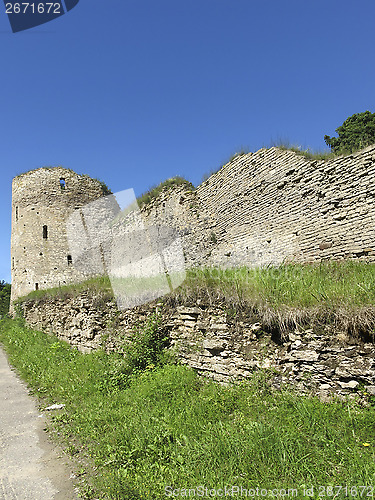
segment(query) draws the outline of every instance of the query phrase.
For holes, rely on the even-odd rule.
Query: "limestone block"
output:
[[[333,244],[332,241],[328,242],[329,241],[322,241],[319,245],[319,249],[322,250],[328,249],[332,247]]]
[[[338,366],[335,371],[336,376],[340,377],[341,378],[348,378],[351,376],[351,372],[349,371],[348,367],[344,366]]]
[[[359,382],[354,380],[350,380],[352,381],[346,382],[338,381],[338,384],[343,388],[355,389],[356,388],[359,386]]]
[[[209,328],[210,328],[211,331],[226,331],[228,328],[226,324],[216,323],[212,323],[214,324],[211,324]]]
[[[203,348],[209,351],[223,351],[226,347],[226,342],[224,342],[214,339],[205,339],[203,342]]]
[[[318,360],[319,358],[319,353],[315,351],[305,350],[297,350],[299,351],[295,351],[291,352],[288,358],[290,360],[308,362],[314,362]]]
[[[201,309],[197,307],[192,307],[178,306],[177,308],[177,312],[180,314],[194,315],[195,316],[201,313]]]
[[[196,326],[196,322],[194,321],[187,320],[183,320],[183,325],[181,325],[185,328],[189,328],[191,329],[195,327]]]

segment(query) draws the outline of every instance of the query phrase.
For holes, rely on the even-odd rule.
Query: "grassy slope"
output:
[[[375,264],[361,261],[328,261],[320,264],[290,264],[273,267],[260,268],[214,269],[192,270],[187,273],[187,280],[169,299],[185,303],[189,302],[194,303],[198,299],[214,304],[221,301],[236,312],[240,310],[253,314],[266,327],[283,333],[287,330],[297,328],[301,325],[324,327],[328,325],[356,337],[360,335],[372,337],[375,331]]]
[[[215,268],[189,271],[186,283],[182,286],[180,291],[181,295],[192,293],[196,293],[200,290],[220,291],[237,304],[245,303],[263,305],[267,304],[276,308],[284,306],[297,307],[314,307],[323,303],[336,307],[341,305],[352,306],[367,306],[375,303],[375,265],[370,263],[355,261],[328,261],[320,264],[287,264],[276,267],[272,266],[251,269],[246,267],[233,269],[221,269]]]
[[[176,291],[176,295],[187,298],[199,293],[206,294],[219,291],[235,304],[239,306],[243,303],[252,304],[268,304],[274,307],[279,307],[286,305],[292,307],[312,307],[325,303],[336,307],[340,305],[365,306],[375,304],[375,265],[362,261],[329,261],[318,264],[289,264],[250,269],[246,267],[230,269],[208,268],[187,270],[187,281]],[[110,280],[106,277],[98,277],[79,284],[65,286],[58,288],[31,292],[26,298],[37,298],[45,296],[59,296],[63,298],[68,295],[74,295],[86,289],[97,291],[111,292]]]
[[[260,322],[266,327],[283,332],[289,328],[293,329],[302,324],[322,326],[329,324],[335,328],[355,336],[361,334],[372,336],[375,331],[375,265],[361,261],[329,261],[319,264],[291,264],[259,269],[241,268],[224,270],[216,268],[189,270],[185,282],[164,300],[174,303],[195,304],[198,298],[205,303],[213,304],[221,302],[234,311],[246,311],[257,317]],[[83,283],[54,289],[34,291],[22,300],[35,299],[42,300],[49,297],[65,297],[79,294],[85,290],[104,294],[109,299],[113,296],[109,278],[103,277],[93,279]]]
[[[164,487],[194,488],[200,485],[212,488],[236,485],[248,488],[297,488],[302,499],[302,485],[370,485],[375,483],[375,407],[360,408],[353,402],[324,404],[313,398],[297,396],[290,392],[273,393],[269,390],[266,372],[260,372],[251,380],[237,387],[224,387],[202,381],[188,368],[168,363],[159,354],[163,341],[155,321],[136,334],[136,349],[130,352],[130,363],[118,355],[99,352],[84,355],[52,337],[26,328],[17,322],[6,319],[0,324],[0,340],[9,354],[11,361],[35,391],[51,402],[62,402],[66,404],[63,412],[54,417],[54,424],[70,444],[71,453],[84,453],[98,467],[93,490],[86,488],[87,498],[136,499],[152,499],[165,498]],[[358,498],[358,495],[349,495],[344,498]]]
[[[17,299],[16,303],[18,303],[30,300],[42,301],[50,298],[67,299],[65,298],[76,296],[83,292],[99,293],[104,294],[109,298],[107,299],[113,298],[113,294],[110,281],[107,276],[102,276],[96,277],[83,282],[69,285],[66,285],[54,288],[34,290],[26,296]]]

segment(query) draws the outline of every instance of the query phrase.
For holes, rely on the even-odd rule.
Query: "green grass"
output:
[[[243,303],[272,306],[276,308],[284,306],[299,307],[312,307],[323,304],[336,307],[343,306],[372,306],[375,302],[375,264],[367,262],[351,260],[347,261],[328,261],[319,263],[301,264],[285,264],[260,268],[241,267],[224,269],[215,267],[190,269],[186,270],[186,280],[176,291],[176,295],[182,298],[188,298],[192,295],[200,295],[215,298],[217,294],[224,296],[234,304],[239,306]],[[63,298],[68,295],[76,295],[85,290],[99,291],[111,294],[111,284],[108,276],[100,276],[77,284],[73,284],[50,289],[34,291],[19,300],[40,298],[46,295],[51,297],[56,296]],[[119,279],[115,283],[123,281]]]
[[[303,148],[302,146],[293,144],[287,140],[279,139],[277,140],[272,140],[270,144],[266,148],[276,147],[282,150],[292,151],[299,155],[303,156],[307,159],[320,161],[321,160],[328,160],[333,159],[339,156],[352,154],[350,151],[342,152],[339,154],[335,153],[330,150],[326,149],[322,150],[314,150],[310,148]]]
[[[358,336],[373,337],[375,330],[375,263],[352,261],[328,261],[316,264],[286,264],[252,269],[247,267],[231,269],[208,268],[187,270],[186,279],[182,285],[162,299],[169,305],[184,304],[195,305],[198,299],[205,305],[224,304],[238,313],[246,313],[271,330],[283,333],[289,329],[294,329],[307,324],[323,328],[328,325],[338,331],[342,331],[355,337]],[[45,290],[38,290],[19,300],[47,300],[54,297],[62,299],[88,291],[100,296],[106,301],[114,299],[109,279],[105,277],[97,277],[80,284]],[[131,284],[135,290],[145,290],[153,280],[147,280],[147,285],[140,279]],[[130,288],[125,287],[128,294]]]
[[[281,332],[307,324],[319,326],[330,325],[336,329],[354,335],[372,335],[375,331],[375,264],[361,261],[328,261],[320,264],[286,264],[252,269],[247,267],[232,269],[211,268],[188,270],[185,282],[167,299],[171,302],[188,303],[195,304],[198,299],[209,304],[225,303],[237,312],[241,311],[253,314],[266,327]]]
[[[0,339],[7,351],[11,361],[35,392],[45,397],[45,405],[54,402],[65,403],[65,409],[53,417],[53,425],[66,440],[70,453],[84,455],[97,469],[90,481],[93,488],[86,498],[129,499],[165,499],[164,488],[196,488],[199,484],[211,489],[234,485],[246,488],[297,488],[302,499],[302,486],[335,485],[373,485],[375,480],[375,411],[373,406],[361,408],[354,402],[336,402],[325,405],[314,398],[298,396],[291,391],[274,392],[270,390],[267,373],[262,371],[240,386],[224,387],[200,379],[193,371],[185,367],[166,363],[162,351],[165,341],[156,321],[154,317],[136,336],[135,348],[131,348],[128,362],[118,354],[91,353],[82,354],[55,338],[26,328],[14,321],[4,319],[0,325]],[[354,494],[345,498],[357,498]]]
[[[243,302],[260,305],[270,305],[276,308],[286,305],[293,307],[311,307],[323,304],[336,307],[344,305],[349,306],[366,306],[375,304],[375,265],[372,263],[353,261],[329,261],[316,264],[283,264],[279,266],[269,266],[262,268],[250,268],[246,267],[227,269],[218,268],[192,269],[187,271],[187,279],[178,292],[182,295],[201,291],[206,294],[214,292],[220,293],[228,298],[232,297],[233,303],[239,304]]]
[[[34,301],[43,301],[54,298],[65,299],[69,297],[73,297],[78,295],[85,291],[93,293],[99,293],[109,300],[113,298],[113,293],[109,277],[107,276],[96,276],[80,283],[70,284],[54,288],[34,290],[27,295],[19,298],[15,302],[15,304],[31,300]]]

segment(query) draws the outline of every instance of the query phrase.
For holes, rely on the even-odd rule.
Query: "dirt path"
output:
[[[0,500],[73,500],[78,498],[73,485],[69,477],[70,473],[68,469],[43,430],[46,424],[44,418],[38,410],[35,401],[28,393],[26,386],[11,369],[3,352],[0,348]]]

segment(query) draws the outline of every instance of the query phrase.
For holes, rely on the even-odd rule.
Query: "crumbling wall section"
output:
[[[254,372],[263,368],[274,369],[274,385],[278,387],[284,384],[291,384],[303,393],[312,391],[325,399],[335,394],[342,396],[354,393],[366,386],[375,393],[375,346],[360,339],[353,339],[339,332],[302,328],[292,331],[282,338],[275,337],[249,314],[234,315],[223,306],[200,303],[194,307],[181,305],[169,306],[156,302],[118,312],[115,302],[100,294],[83,292],[79,295],[65,299],[52,298],[42,301],[28,301],[23,303],[23,313],[29,326],[54,334],[85,352],[102,347],[111,350],[121,349],[121,339],[131,340],[135,328],[157,311],[162,315],[162,326],[171,339],[171,347],[176,353],[179,360],[204,376],[222,383],[228,383],[248,378]]]

